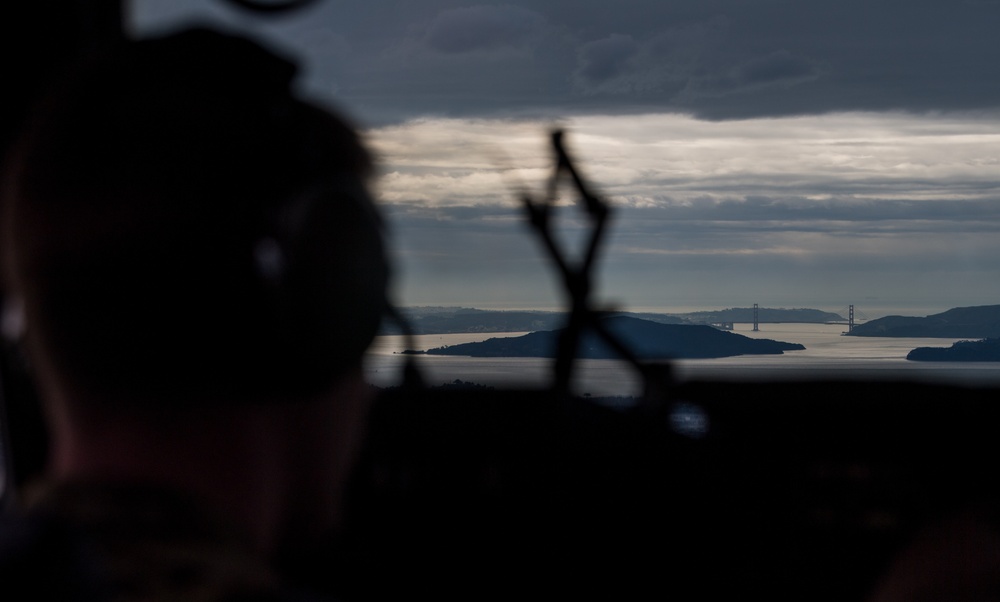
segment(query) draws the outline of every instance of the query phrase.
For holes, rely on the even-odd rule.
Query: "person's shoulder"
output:
[[[101,572],[95,563],[96,557],[92,546],[84,536],[69,525],[54,518],[7,513],[0,517],[0,597],[7,598],[6,592],[23,592],[32,599],[64,600],[68,601],[108,599]]]
[[[26,599],[74,602],[98,602],[105,600],[129,598],[111,594],[109,575],[99,548],[83,531],[55,517],[6,513],[0,515],[0,599],[8,599],[8,595],[15,592]],[[224,596],[228,602],[336,602],[333,598],[317,595],[311,592],[280,587],[268,593],[257,592]]]
[[[254,553],[236,533],[201,512],[199,506],[173,491],[146,487],[101,483],[71,483],[35,487],[25,511],[0,515],[0,600],[6,599],[4,592],[27,592],[31,599],[76,601],[81,600],[225,600],[229,602],[331,602],[331,598],[287,588],[265,560]]]

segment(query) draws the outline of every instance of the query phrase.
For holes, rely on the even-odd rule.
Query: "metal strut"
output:
[[[589,329],[596,333],[624,359],[639,371],[648,390],[662,390],[662,383],[651,383],[650,380],[663,374],[663,370],[651,370],[639,360],[631,350],[606,329],[601,319],[607,312],[591,308],[592,276],[595,263],[611,213],[611,207],[590,189],[574,165],[563,143],[564,133],[557,129],[550,137],[555,155],[555,169],[548,183],[546,198],[539,202],[526,193],[521,197],[531,225],[538,234],[562,278],[564,288],[569,298],[570,310],[558,342],[553,387],[558,394],[568,394],[582,335]],[[587,247],[579,263],[574,265],[556,242],[553,229],[553,208],[559,186],[567,176],[575,188],[582,206],[590,220],[591,226]]]

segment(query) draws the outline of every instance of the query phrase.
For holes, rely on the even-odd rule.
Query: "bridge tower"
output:
[[[755,332],[759,331],[758,314],[759,305],[756,302],[753,307],[753,331]]]
[[[854,306],[852,303],[849,307],[849,317],[848,332],[851,332],[853,330],[855,322],[854,310]]]

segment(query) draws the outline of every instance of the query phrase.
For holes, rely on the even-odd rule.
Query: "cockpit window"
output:
[[[985,314],[956,329],[933,328],[950,309],[991,306],[1000,321],[1000,208],[999,204],[1000,92],[993,72],[1000,50],[991,29],[1000,9],[995,3],[870,3],[579,1],[317,3],[289,16],[265,20],[216,0],[138,0],[131,4],[131,25],[140,35],[200,19],[257,33],[302,61],[307,89],[356,118],[381,160],[377,192],[389,221],[397,269],[395,297],[425,336],[420,351],[496,336],[536,331],[531,323],[499,325],[491,314],[473,320],[469,310],[550,312],[566,309],[561,283],[523,219],[521,194],[542,194],[553,163],[547,133],[561,128],[581,170],[614,210],[594,278],[594,305],[614,311],[673,316],[745,336],[801,344],[806,348],[776,356],[679,360],[680,372],[693,375],[796,376],[833,370],[846,375],[986,380],[995,379],[994,364],[907,360],[910,350],[994,337]],[[587,229],[570,192],[554,199],[562,243],[579,252]],[[532,381],[532,369],[464,366],[441,371],[440,380],[478,380],[497,385],[496,371]],[[384,338],[375,348],[371,377],[382,383],[405,342]],[[931,320],[899,330],[887,323],[853,331],[889,315]],[[582,383],[581,392],[609,391],[598,383]],[[790,310],[816,310],[809,319]]]

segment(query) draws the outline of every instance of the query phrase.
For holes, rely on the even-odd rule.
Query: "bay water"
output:
[[[960,339],[926,338],[864,337],[844,336],[846,324],[763,323],[755,333],[752,324],[736,323],[733,331],[744,336],[802,344],[806,349],[777,355],[746,355],[727,358],[671,361],[678,379],[715,380],[772,380],[843,379],[927,381],[974,386],[1000,386],[1000,362],[913,362],[905,359],[908,352],[917,347],[948,347]],[[365,372],[368,382],[380,386],[399,385],[404,360],[410,356],[417,362],[429,385],[438,385],[459,380],[498,388],[543,387],[551,384],[553,361],[545,358],[478,358],[457,356],[403,355],[408,343],[403,336],[379,336],[369,350]],[[615,360],[578,360],[575,371],[574,392],[596,396],[639,395],[643,386],[636,373],[626,362]],[[520,336],[526,333],[464,333],[416,336],[413,343],[418,350],[502,337]]]

